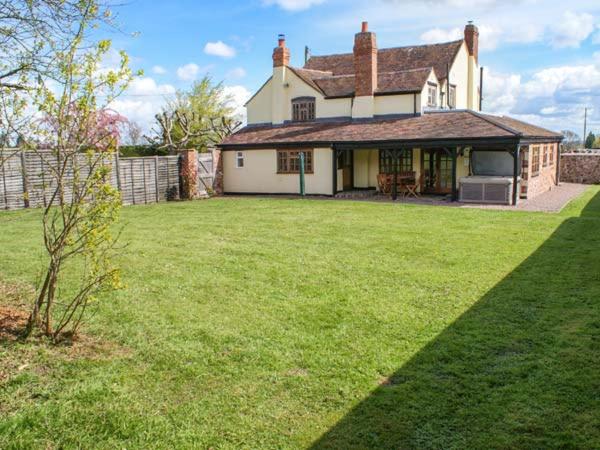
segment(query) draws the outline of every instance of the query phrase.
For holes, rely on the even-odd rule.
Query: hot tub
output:
[[[459,190],[460,194],[459,198],[461,202],[470,203],[502,204],[507,205],[512,205],[513,181],[513,177],[499,176],[470,176],[459,179]]]

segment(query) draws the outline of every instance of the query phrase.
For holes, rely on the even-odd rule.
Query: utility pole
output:
[[[588,108],[586,107],[584,111],[584,124],[583,143],[583,148],[585,151],[586,146],[587,130],[587,114]]]

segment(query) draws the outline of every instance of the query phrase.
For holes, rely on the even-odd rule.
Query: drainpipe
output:
[[[450,97],[450,66],[447,62],[447,76],[446,95],[446,101],[448,109],[450,109],[450,101],[449,103]]]
[[[483,95],[483,79],[484,67],[481,67],[480,70],[480,80],[479,99],[479,109],[480,113],[482,111]]]
[[[413,114],[416,118],[417,114],[417,94],[415,93],[413,93]]]

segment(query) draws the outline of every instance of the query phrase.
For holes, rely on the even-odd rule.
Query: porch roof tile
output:
[[[478,113],[471,111],[464,110],[460,111],[429,112],[422,115],[395,118],[365,119],[344,119],[329,121],[297,122],[280,125],[253,125],[247,126],[225,139],[220,146],[224,148],[264,145],[266,146],[295,144],[299,145],[349,143],[373,143],[395,141],[399,142],[449,140],[463,140],[487,138],[491,139],[530,138],[545,138],[556,141],[562,138],[560,134],[510,118]]]

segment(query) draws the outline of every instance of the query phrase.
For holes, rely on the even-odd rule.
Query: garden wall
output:
[[[110,183],[119,189],[124,205],[143,204],[179,199],[181,195],[181,159],[179,155],[121,158],[117,156],[107,158],[106,163],[111,165]],[[17,209],[47,206],[56,187],[52,171],[57,164],[56,157],[51,150],[40,152],[6,150],[0,150],[0,209]],[[213,186],[215,179],[213,165],[213,153],[195,154],[198,161],[197,182],[199,196],[206,196],[216,190]],[[87,162],[86,156],[82,154],[77,160],[79,167],[84,169]]]
[[[600,152],[593,153],[566,153],[561,155],[560,180],[566,182],[589,184],[600,184]]]

